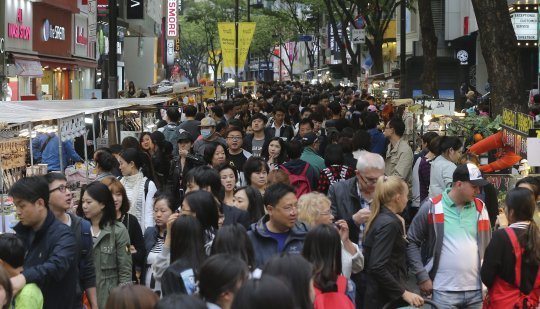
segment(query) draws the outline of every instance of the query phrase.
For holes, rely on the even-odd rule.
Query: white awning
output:
[[[58,119],[73,116],[82,113],[91,114],[128,107],[137,106],[147,106],[166,102],[169,98],[163,98],[120,99],[105,99],[63,100],[33,101],[22,101],[0,102],[0,122],[12,124],[30,122]]]
[[[42,67],[40,62],[35,60],[29,60],[15,59],[15,65],[17,69],[17,75],[21,76],[36,77],[42,77],[43,75]]]

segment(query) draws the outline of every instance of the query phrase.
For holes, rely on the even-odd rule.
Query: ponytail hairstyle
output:
[[[120,153],[120,157],[121,157],[128,163],[133,162],[136,168],[141,171],[143,175],[155,183],[159,189],[159,182],[157,182],[157,177],[155,177],[154,169],[151,160],[149,156],[146,152],[132,148],[127,148]]]
[[[505,201],[507,210],[507,215],[514,220],[510,223],[521,221],[529,221],[528,233],[524,234],[520,239],[520,243],[525,244],[524,258],[528,262],[536,264],[540,264],[540,231],[537,225],[533,219],[536,203],[534,196],[531,190],[521,187],[510,189],[507,193]]]
[[[370,208],[371,212],[370,216],[366,224],[366,227],[364,233],[364,240],[368,233],[372,223],[379,213],[380,213],[381,207],[388,203],[398,194],[402,194],[404,189],[407,185],[401,177],[397,176],[381,176],[377,181],[374,194],[372,203]]]
[[[430,143],[428,149],[432,152],[437,156],[444,155],[451,149],[456,151],[460,149],[464,145],[459,138],[454,136],[440,136],[433,139]]]

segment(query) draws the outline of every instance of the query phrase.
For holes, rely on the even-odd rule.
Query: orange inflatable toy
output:
[[[523,158],[511,150],[505,147],[503,140],[503,132],[499,130],[499,132],[481,140],[473,145],[469,148],[469,152],[479,155],[494,149],[502,148],[503,150],[497,153],[498,159],[491,163],[485,165],[481,165],[479,169],[483,172],[492,172],[503,169],[511,167],[520,161]]]

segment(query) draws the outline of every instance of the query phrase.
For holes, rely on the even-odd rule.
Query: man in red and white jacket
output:
[[[409,244],[407,250],[408,260],[411,271],[415,274],[421,291],[425,295],[433,295],[432,300],[444,308],[482,308],[482,286],[480,274],[480,269],[485,250],[491,238],[491,228],[487,210],[483,202],[476,197],[480,191],[480,187],[486,185],[487,181],[483,179],[480,170],[473,164],[468,163],[457,167],[453,175],[453,185],[441,194],[425,201],[411,224],[408,233]]]

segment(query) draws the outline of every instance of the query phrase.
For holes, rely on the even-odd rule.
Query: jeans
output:
[[[461,291],[447,291],[433,290],[432,298],[433,302],[437,303],[440,309],[481,309],[483,304],[482,294],[481,290]]]

